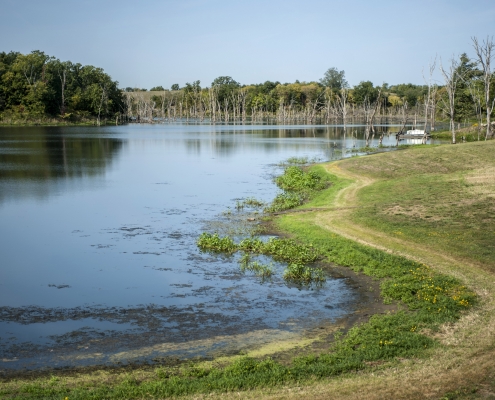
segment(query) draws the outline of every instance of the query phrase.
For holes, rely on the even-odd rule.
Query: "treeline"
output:
[[[114,81],[100,68],[67,61],[61,61],[40,51],[34,51],[29,54],[25,55],[18,52],[0,53],[0,121],[7,122],[11,121],[42,122],[52,118],[74,122],[79,121],[93,120],[98,125],[106,119],[114,120],[126,114],[125,104],[122,92],[118,87],[118,82]]]
[[[125,88],[125,97],[129,117],[138,119],[143,122],[158,118],[173,120],[188,118],[203,120],[207,119],[213,122],[228,121],[259,121],[272,119],[280,123],[297,121],[307,123],[327,123],[342,116],[338,106],[339,99],[343,90],[348,92],[347,105],[351,115],[357,118],[363,116],[363,106],[368,103],[380,102],[380,115],[397,116],[401,106],[405,103],[416,112],[418,119],[422,114],[421,104],[427,92],[427,85],[402,84],[390,86],[386,84],[378,87],[369,81],[363,81],[351,89],[345,79],[345,72],[331,67],[320,81],[285,83],[267,81],[260,84],[243,85],[228,76],[222,76],[215,79],[209,87],[201,87],[199,80],[192,83],[187,83],[181,88],[175,83],[169,91],[160,86],[148,90],[140,88]]]
[[[100,68],[61,61],[40,51],[24,55],[16,52],[0,53],[0,121],[23,120],[27,122],[52,118],[71,121],[95,120],[96,125],[107,119],[144,122],[171,121],[194,119],[211,123],[225,122],[244,123],[249,122],[326,124],[339,121],[345,124],[349,119],[366,123],[367,130],[372,136],[375,122],[399,122],[403,130],[407,123],[425,130],[434,130],[437,118],[450,121],[453,142],[455,139],[455,129],[463,122],[477,122],[479,139],[482,135],[481,127],[486,126],[484,138],[493,136],[490,121],[495,101],[493,88],[495,81],[490,65],[495,48],[493,39],[488,38],[481,43],[473,37],[473,46],[477,57],[471,60],[466,53],[444,65],[433,60],[424,79],[425,85],[404,84],[375,86],[371,81],[363,81],[353,87],[348,84],[343,70],[330,67],[319,81],[286,83],[268,81],[258,84],[243,85],[228,76],[217,77],[208,87],[202,87],[199,80],[185,84],[182,88],[175,84],[168,91],[159,85],[150,90],[135,88],[118,89],[118,84]],[[436,67],[440,71],[444,81],[438,82],[433,79]]]

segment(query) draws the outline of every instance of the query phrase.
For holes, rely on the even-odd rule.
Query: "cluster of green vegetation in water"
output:
[[[323,161],[318,157],[314,157],[310,158],[306,156],[304,157],[291,157],[286,160],[279,163],[278,165],[282,167],[295,166],[303,166],[317,163]]]
[[[283,276],[286,281],[294,283],[299,284],[303,283],[308,285],[313,283],[320,284],[325,282],[326,280],[325,274],[321,268],[311,268],[302,264],[294,263],[296,264],[289,264],[285,271]]]
[[[282,191],[275,198],[270,205],[265,208],[265,212],[278,212],[294,208],[299,206],[313,197],[318,192],[326,188],[330,183],[328,176],[313,170],[307,171],[303,170],[300,166],[292,165],[285,168],[284,173],[275,179],[276,184]]]
[[[249,253],[244,253],[239,262],[241,271],[243,272],[248,271],[254,272],[256,276],[260,277],[264,279],[270,278],[274,273],[272,265],[263,264],[257,261],[251,261],[251,257]]]
[[[229,236],[220,237],[217,233],[212,234],[205,232],[200,235],[197,244],[200,250],[220,253],[229,254],[239,251],[243,252],[240,262],[241,271],[252,271],[258,276],[264,279],[270,277],[274,274],[273,267],[262,264],[257,261],[251,262],[251,255],[262,255],[271,256],[274,260],[289,263],[283,274],[283,278],[287,281],[299,285],[310,285],[314,284],[319,285],[326,281],[325,275],[322,269],[307,266],[306,264],[314,262],[319,258],[319,252],[311,245],[306,245],[300,244],[291,239],[279,238],[271,238],[267,241],[263,241],[258,238],[246,238],[237,243]]]
[[[261,209],[266,206],[265,202],[259,200],[253,197],[250,197],[245,199],[236,201],[236,205],[235,207],[237,211],[241,211],[245,209],[246,208],[255,209],[253,210]]]

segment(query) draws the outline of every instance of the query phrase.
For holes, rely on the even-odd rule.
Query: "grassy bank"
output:
[[[462,128],[456,128],[456,142],[472,142],[485,140],[486,127],[480,127],[474,122],[471,126],[467,126]],[[437,139],[452,140],[452,133],[450,129],[442,129],[440,130],[431,132],[431,136],[433,139]]]
[[[274,221],[280,229],[291,234],[306,250],[310,245],[321,262],[336,263],[381,280],[381,290],[385,301],[399,302],[399,312],[376,316],[337,339],[325,355],[300,357],[286,365],[267,358],[240,357],[208,363],[134,371],[127,373],[106,373],[102,371],[68,378],[58,377],[3,382],[0,391],[3,397],[72,399],[101,398],[163,398],[182,395],[217,397],[274,398],[471,398],[493,389],[490,378],[495,372],[492,361],[495,354],[495,276],[493,239],[495,231],[493,215],[495,141],[454,146],[423,147],[347,160],[314,167],[312,177],[321,176],[332,181],[331,187],[311,193],[311,201],[300,207],[308,212],[282,215]],[[222,250],[234,251],[234,244],[226,240],[218,244]]]

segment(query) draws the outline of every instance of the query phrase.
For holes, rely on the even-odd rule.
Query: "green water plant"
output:
[[[249,253],[244,253],[239,262],[240,268],[242,272],[248,271],[252,272],[257,276],[263,279],[270,278],[273,274],[273,265],[269,265],[263,264],[257,261],[251,261],[251,257]]]
[[[283,211],[298,207],[304,202],[304,197],[297,193],[284,192],[277,194],[272,203],[265,208],[265,212],[271,213]]]
[[[232,238],[228,236],[220,237],[217,233],[211,234],[204,231],[197,240],[197,244],[200,249],[219,253],[226,253],[230,254],[236,251],[237,247]]]
[[[286,166],[296,165],[301,166],[312,164],[314,164],[322,161],[321,158],[317,157],[316,156],[311,158],[306,156],[300,157],[293,156],[295,157],[291,157],[286,160],[279,163],[278,165],[283,167]]]
[[[245,208],[255,209],[260,209],[264,207],[266,203],[253,197],[249,197],[244,199],[235,201],[237,202],[235,207],[237,211],[241,211]]]
[[[240,264],[242,271],[252,271],[258,276],[266,278],[272,276],[273,272],[273,267],[259,263],[258,261],[251,262],[251,256],[255,254],[271,256],[274,260],[288,263],[289,267],[284,275],[285,279],[293,283],[303,284],[307,284],[315,282],[325,282],[324,273],[321,269],[307,267],[306,264],[312,263],[318,260],[320,255],[316,248],[310,244],[301,244],[292,239],[284,238],[274,238],[264,241],[256,237],[245,238],[236,244],[232,238],[228,236],[221,237],[217,234],[212,234],[204,232],[199,236],[197,243],[198,247],[204,251],[208,251],[217,253],[222,252],[227,254],[231,254],[241,250],[245,254],[241,255]]]
[[[300,193],[304,193],[315,190],[321,190],[325,188],[325,184],[319,175],[312,171],[307,172],[297,166],[290,166],[285,169],[284,173],[276,178],[275,181],[278,187],[286,191]]]
[[[321,268],[313,268],[306,266],[302,264],[295,263],[293,264],[289,264],[284,272],[283,277],[285,281],[292,283],[305,285],[309,285],[313,283],[320,285],[326,281],[325,274]]]
[[[286,238],[271,238],[267,241],[263,241],[258,238],[246,238],[237,245],[239,249],[248,252],[258,254],[268,255],[274,258],[275,260],[290,263],[300,263],[305,264],[315,262],[320,256],[316,248],[311,245],[303,244],[299,243],[292,239]]]
[[[315,169],[311,169],[307,170],[295,165],[291,165],[285,168],[284,173],[275,179],[276,185],[282,190],[269,205],[265,207],[264,211],[270,213],[283,211],[297,207],[314,197],[318,193],[330,185],[330,180],[328,174]]]

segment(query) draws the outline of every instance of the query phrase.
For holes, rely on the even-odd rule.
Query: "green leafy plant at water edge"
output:
[[[236,244],[232,238],[228,236],[221,237],[217,234],[212,234],[204,232],[200,236],[197,242],[198,247],[203,251],[222,252],[231,254],[237,251],[243,251],[247,253],[260,254],[272,256],[276,260],[291,263],[299,263],[306,264],[316,261],[319,257],[319,253],[315,247],[311,245],[301,244],[292,239],[282,238],[271,238],[267,241],[263,241],[258,238],[246,238]]]
[[[251,258],[248,253],[244,253],[239,262],[241,271],[243,272],[250,271],[255,273],[255,275],[264,279],[271,277],[273,274],[273,265],[266,265],[256,261],[251,262]]]
[[[304,201],[304,197],[296,193],[282,192],[277,195],[270,205],[265,208],[265,212],[269,212],[270,213],[284,211],[290,209],[295,208],[301,205]]]
[[[311,245],[300,244],[291,239],[281,238],[271,238],[267,241],[263,241],[258,238],[246,238],[236,244],[232,238],[228,236],[221,237],[217,234],[202,233],[197,242],[198,247],[203,251],[222,252],[229,254],[239,251],[243,251],[244,253],[240,260],[241,271],[252,271],[258,276],[265,278],[270,277],[273,273],[273,267],[256,262],[250,262],[250,254],[270,255],[275,260],[289,263],[288,272],[283,277],[292,283],[305,284],[320,282],[321,283],[325,281],[323,271],[318,268],[310,268],[305,266],[305,264],[315,262],[320,256],[317,250]]]
[[[259,209],[263,208],[265,206],[265,202],[258,200],[254,197],[250,197],[243,200],[238,200],[236,201],[236,205],[235,207],[237,211],[240,211],[244,209],[244,208]]]
[[[321,190],[325,188],[325,184],[319,175],[312,171],[306,172],[301,168],[296,166],[290,166],[285,169],[284,173],[275,179],[277,186],[286,191],[299,193],[303,193],[315,190]]]
[[[279,188],[284,191],[278,194],[269,206],[265,207],[265,212],[278,212],[294,208],[300,206],[306,201],[314,197],[315,194],[324,189],[331,183],[327,174],[313,170],[306,171],[298,166],[290,166],[284,169],[284,173],[276,178],[275,182]]]
[[[293,283],[308,285],[312,283],[321,284],[326,281],[325,274],[321,268],[311,268],[307,266],[300,264],[289,264],[284,273],[283,278],[287,281]]]
[[[304,157],[291,157],[284,161],[278,164],[280,166],[286,166],[297,165],[301,166],[304,165],[313,164],[323,161],[318,157],[316,157],[310,158],[306,156]]]
[[[292,239],[282,238],[271,238],[265,242],[257,238],[247,238],[238,243],[238,249],[247,252],[272,256],[275,260],[290,263],[298,263],[305,264],[317,261],[319,257],[318,250],[311,245],[301,244]]]
[[[217,234],[212,234],[204,232],[200,236],[197,242],[198,247],[202,250],[206,250],[216,252],[228,253],[232,253],[236,251],[237,247],[232,238],[228,237],[230,236],[221,237]]]

